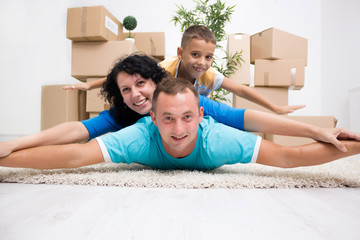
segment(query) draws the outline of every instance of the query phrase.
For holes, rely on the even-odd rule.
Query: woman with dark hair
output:
[[[135,78],[133,82],[137,84],[133,88],[139,89],[139,96],[134,96],[134,100],[141,96],[144,90],[145,83],[153,83],[153,87],[150,90],[150,96],[159,82],[167,76],[165,70],[158,65],[157,62],[148,56],[137,54],[133,54],[119,60],[108,75],[106,80],[103,84],[103,88],[100,90],[102,95],[109,103],[112,106],[110,110],[106,110],[100,113],[98,117],[93,118],[83,121],[82,122],[90,134],[86,140],[89,139],[89,140],[106,133],[116,131],[133,124],[142,117],[149,114],[151,107],[151,100],[145,99],[146,101],[134,108],[130,102],[126,104],[123,97],[126,94],[120,92],[119,84],[119,80],[127,79],[132,76]]]
[[[106,82],[105,81],[101,90],[101,93],[106,99],[114,108],[114,116],[117,122],[123,126],[127,126],[136,122],[139,118],[143,117],[143,115],[131,110],[124,102],[123,96],[121,94],[116,80],[119,73],[122,72],[126,73],[129,75],[140,75],[144,79],[151,79],[156,85],[166,76],[166,72],[158,65],[156,61],[145,55],[134,54],[119,61],[114,67],[108,76]]]
[[[13,140],[6,142],[0,142],[0,157],[4,157],[13,152],[18,150],[32,147],[83,142],[83,141],[90,140],[105,133],[117,131],[134,123],[141,118],[148,115],[152,105],[151,101],[153,92],[160,81],[167,77],[167,73],[155,60],[148,56],[137,54],[133,54],[119,60],[108,75],[101,91],[103,97],[107,99],[111,106],[110,110],[103,111],[96,117],[82,121],[77,121],[65,122],[40,132]],[[243,120],[241,120],[244,113],[244,109],[233,109],[229,111],[230,107],[226,105],[215,102],[205,97],[200,96],[201,104],[205,104],[205,114],[213,116],[216,120],[237,128],[243,129]]]
[[[103,85],[102,94],[108,101],[111,106],[110,110],[106,110],[102,112],[96,117],[80,122],[66,122],[45,130],[41,132],[16,139],[12,141],[4,142],[0,142],[0,157],[4,157],[15,151],[22,149],[40,146],[74,143],[90,140],[105,133],[117,131],[131,125],[144,116],[149,115],[152,105],[152,96],[157,84],[168,76],[165,70],[158,65],[156,61],[145,55],[133,54],[118,61],[108,75],[106,80]],[[217,121],[238,129],[255,132],[266,132],[274,134],[314,138],[312,139],[334,144],[337,148],[344,151],[345,146],[338,140],[338,136],[351,136],[354,138],[360,138],[352,133],[343,129],[334,128],[330,129],[319,128],[309,125],[287,119],[271,114],[254,110],[249,110],[233,108],[221,103],[213,101],[206,97],[200,95],[200,104],[204,109],[204,115],[208,115],[212,117]]]

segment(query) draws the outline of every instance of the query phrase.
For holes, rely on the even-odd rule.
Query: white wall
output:
[[[343,1],[333,0],[323,0],[322,3],[322,59],[322,87],[320,90],[322,93],[322,114],[327,115],[335,115],[338,119],[338,125],[349,128],[349,89],[360,87],[359,61],[360,53],[360,30],[359,26],[360,20],[360,1],[356,0],[347,0]],[[360,129],[360,121],[357,126],[353,126],[353,130]],[[360,108],[356,110],[360,113]]]
[[[67,8],[72,7],[98,5],[103,5],[121,21],[126,15],[134,15],[138,20],[138,26],[135,31],[162,31],[166,33],[166,57],[176,55],[176,49],[180,42],[181,34],[179,28],[175,28],[170,20],[176,9],[176,3],[191,9],[194,5],[192,0],[177,1],[173,0],[164,1],[158,0],[147,1],[143,0],[121,1],[111,0],[30,0],[0,0],[0,71],[0,141],[7,137],[24,135],[40,131],[40,105],[41,85],[50,84],[73,83],[78,82],[70,76],[71,52],[71,42],[66,37],[66,16]],[[341,36],[333,33],[332,25],[336,22],[339,26],[336,31],[344,25],[349,31],[357,28],[355,22],[345,22],[351,9],[355,18],[355,9],[360,10],[355,0],[351,1],[291,0],[257,0],[249,1],[229,0],[227,5],[236,5],[231,24],[226,27],[227,33],[241,32],[251,34],[258,32],[270,27],[275,27],[306,38],[309,40],[308,64],[306,68],[305,87],[300,91],[291,91],[289,98],[290,104],[307,104],[306,108],[297,112],[296,115],[313,115],[330,114],[339,118],[342,125],[348,127],[343,118],[347,113],[344,104],[346,100],[346,87],[337,83],[340,78],[352,67],[355,72],[355,54],[352,61],[344,62],[351,45],[356,48],[355,42],[346,41],[348,36]],[[328,62],[326,54],[338,53],[343,44],[347,44],[346,52],[336,56],[338,61]],[[334,91],[345,93],[340,96],[340,103],[333,101]],[[348,77],[347,82],[353,86],[358,84],[355,78]],[[332,10],[343,9],[345,10],[336,12],[336,19],[331,18]],[[332,85],[325,84],[330,78],[334,80]],[[332,41],[321,40],[331,35]]]

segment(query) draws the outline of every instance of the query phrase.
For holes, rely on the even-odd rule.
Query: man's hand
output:
[[[347,151],[346,147],[338,140],[355,140],[360,141],[360,134],[358,134],[342,128],[322,128],[318,136],[318,139],[314,139],[316,140],[324,142],[330,143],[337,147],[340,151],[345,152]]]
[[[78,84],[64,86],[63,89],[66,90],[79,90],[86,91],[90,90],[90,87],[88,83],[76,83]]]

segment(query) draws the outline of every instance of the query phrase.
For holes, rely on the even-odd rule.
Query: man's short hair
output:
[[[200,102],[198,92],[194,86],[190,81],[179,78],[169,77],[167,77],[159,83],[156,88],[153,94],[152,103],[152,111],[154,111],[155,112],[157,101],[160,93],[162,92],[169,95],[175,95],[179,93],[186,93],[188,88],[191,91],[195,97],[196,102],[199,108],[200,108]]]
[[[207,43],[210,42],[216,45],[216,38],[212,31],[206,27],[202,25],[192,25],[185,30],[182,36],[181,45],[182,48],[185,49],[191,40],[194,39],[205,40]]]

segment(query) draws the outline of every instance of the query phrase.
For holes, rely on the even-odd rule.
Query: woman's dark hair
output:
[[[148,56],[141,54],[132,54],[132,55],[119,59],[111,71],[108,75],[106,80],[103,84],[101,91],[102,96],[109,102],[112,107],[110,113],[114,118],[117,123],[124,127],[134,124],[138,120],[144,116],[132,110],[123,102],[123,98],[120,92],[120,90],[117,84],[117,77],[120,72],[125,72],[130,75],[138,74],[145,79],[151,79],[157,85],[161,80],[167,76],[166,72],[157,62],[157,61]]]

